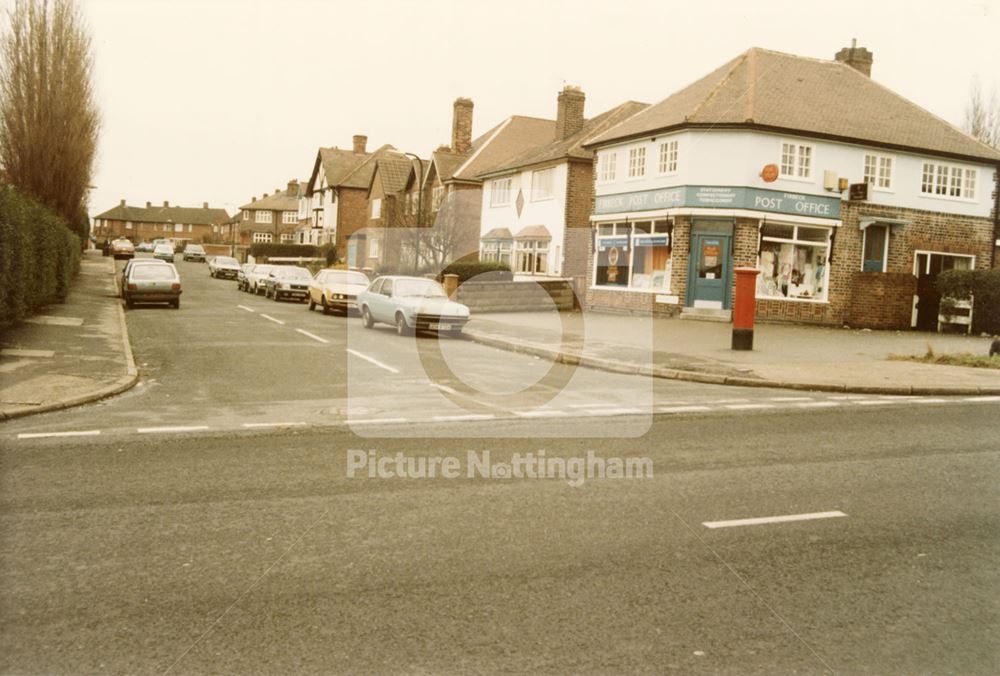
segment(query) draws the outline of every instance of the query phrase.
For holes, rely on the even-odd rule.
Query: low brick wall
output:
[[[546,311],[555,308],[561,311],[573,310],[574,298],[571,281],[565,280],[534,282],[527,281],[492,282],[482,281],[467,281],[459,286],[455,295],[455,300],[470,307],[473,311],[490,312]]]
[[[910,328],[913,296],[916,292],[916,276],[906,273],[859,272],[854,273],[852,298],[849,323],[854,328],[891,329],[903,330]]]

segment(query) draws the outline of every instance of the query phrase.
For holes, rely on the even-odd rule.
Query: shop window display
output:
[[[801,226],[773,225],[769,224],[762,227],[758,266],[761,272],[758,278],[757,296],[761,298],[777,298],[811,300],[826,300],[828,260],[830,229]]]
[[[668,220],[658,221],[643,221],[632,223],[602,224],[598,226],[595,245],[596,257],[594,284],[600,287],[611,287],[632,290],[664,292],[669,291],[671,264],[670,229]]]

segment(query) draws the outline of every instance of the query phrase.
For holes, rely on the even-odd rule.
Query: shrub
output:
[[[0,187],[0,326],[9,326],[21,320],[34,310],[47,304],[64,300],[69,292],[71,282],[79,270],[81,244],[79,237],[70,231],[65,221],[54,212],[9,186]]]
[[[325,253],[321,251],[319,246],[311,245],[280,243],[256,243],[251,245],[250,254],[255,257],[300,257],[305,258],[324,257]]]
[[[941,273],[936,280],[936,286],[942,297],[964,300],[974,296],[973,309],[973,331],[979,333],[1000,334],[1000,267],[986,270],[952,270]]]
[[[442,272],[441,277],[446,274],[457,274],[459,284],[474,278],[478,281],[511,281],[514,277],[508,264],[496,261],[460,261],[449,264]]]

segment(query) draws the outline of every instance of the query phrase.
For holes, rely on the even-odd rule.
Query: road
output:
[[[443,356],[454,374],[428,378],[416,347],[431,341],[360,329],[360,322],[240,294],[227,282],[210,280],[199,264],[179,264],[186,287],[181,310],[137,309],[126,313],[144,386],[101,404],[9,422],[0,429],[0,619],[0,671],[57,673],[493,672],[996,673],[998,669],[998,404],[992,399],[846,397],[657,381],[560,366],[529,393],[517,394],[550,365],[459,340],[441,340]],[[544,450],[548,458],[649,458],[654,475],[632,479],[500,478],[468,477],[425,479],[348,477],[348,453],[354,448],[388,458],[453,457],[466,464],[470,450],[503,467]],[[744,519],[795,515],[802,520],[745,523]]]

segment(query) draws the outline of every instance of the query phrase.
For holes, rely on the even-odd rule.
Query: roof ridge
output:
[[[475,152],[470,154],[468,158],[456,169],[451,173],[451,177],[457,176],[477,157],[482,153],[485,148],[489,146],[492,141],[503,131],[516,116],[512,115],[495,127],[495,131],[489,138],[484,140],[480,147]]]

